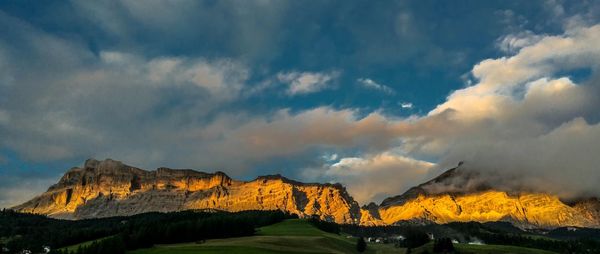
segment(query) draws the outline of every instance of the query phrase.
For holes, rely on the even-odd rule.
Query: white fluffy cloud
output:
[[[104,68],[100,70],[93,70],[106,75],[124,76],[132,76],[128,81],[133,81],[130,79],[137,79],[141,84],[130,83],[128,84],[160,87],[167,88],[177,86],[183,87],[184,86],[193,85],[205,89],[213,101],[217,100],[220,101],[233,99],[239,96],[244,84],[248,77],[249,71],[245,66],[229,59],[218,59],[211,61],[199,58],[193,59],[181,57],[161,57],[153,59],[144,59],[138,56],[133,55],[120,52],[100,52],[100,62]],[[85,73],[79,77],[83,79],[87,76],[93,76]],[[87,82],[82,79],[82,83]]]
[[[402,175],[417,176],[426,175],[431,178],[441,171],[455,166],[459,161],[465,161],[464,168],[479,172],[490,179],[490,184],[507,190],[522,189],[534,191],[549,191],[567,198],[582,196],[600,196],[600,189],[595,185],[600,179],[598,156],[594,155],[600,148],[600,115],[597,110],[600,105],[600,84],[597,74],[600,58],[600,25],[589,27],[575,27],[561,35],[544,37],[528,45],[522,45],[518,53],[513,56],[485,60],[473,67],[472,74],[475,80],[471,86],[452,92],[445,101],[426,115],[394,120],[386,119],[392,131],[387,135],[401,142],[393,150],[400,150],[403,158],[420,157],[437,158],[437,165],[422,164],[418,167],[410,166],[405,163],[392,163],[388,175],[376,164],[391,154],[361,158],[345,158],[333,165],[324,164],[325,172],[334,179],[347,183],[360,200],[378,199],[380,193],[388,193],[393,190],[401,192],[409,187],[404,184]],[[589,70],[589,76],[569,76],[572,70]],[[380,186],[376,182],[370,183],[371,179],[378,179]],[[574,78],[585,81],[577,83]],[[387,177],[377,177],[379,173]],[[399,143],[390,142],[392,146]]]
[[[517,53],[520,49],[525,47],[530,46],[536,43],[544,37],[543,35],[534,34],[533,32],[527,30],[523,31],[513,34],[509,34],[502,37],[498,39],[497,44],[498,48],[506,53]]]
[[[515,56],[484,60],[474,67],[472,73],[476,80],[474,85],[451,93],[446,102],[439,105],[420,120],[444,114],[450,116],[439,123],[448,126],[443,133],[437,130],[424,134],[425,139],[407,138],[405,144],[411,144],[412,152],[440,156],[440,168],[448,167],[465,159],[467,168],[490,173],[500,173],[512,179],[509,187],[517,185],[539,190],[549,190],[567,197],[578,195],[600,195],[600,190],[588,182],[600,179],[600,174],[594,172],[598,161],[588,151],[600,151],[600,143],[596,142],[600,137],[596,131],[600,116],[595,108],[600,106],[599,94],[600,87],[596,73],[600,59],[600,50],[597,46],[600,42],[600,25],[589,27],[576,27],[559,36],[545,36],[535,43],[522,47]],[[566,73],[579,69],[588,69],[591,74],[584,83],[576,84]],[[437,149],[426,149],[432,146]]]
[[[413,104],[410,102],[401,102],[403,103],[399,103],[400,107],[405,109],[409,109],[413,108]]]
[[[434,164],[429,162],[417,160],[390,152],[383,152],[383,153],[361,157],[351,157],[341,158],[337,163],[325,165],[323,169],[318,169],[325,175],[322,177],[333,179],[342,183],[347,187],[349,192],[359,203],[364,204],[371,202],[381,202],[384,198],[396,195],[411,187],[416,183],[422,181]]]
[[[590,70],[594,76],[600,57],[600,50],[595,46],[600,40],[600,25],[587,28],[579,28],[572,31],[567,31],[563,36],[547,36],[531,46],[522,48],[518,54],[511,57],[484,60],[474,67],[472,73],[478,82],[474,85],[451,93],[446,102],[439,105],[429,113],[429,117],[447,111],[453,111],[455,120],[473,126],[491,121],[495,124],[504,127],[508,130],[527,132],[532,130],[527,126],[510,126],[517,121],[523,124],[540,124],[544,127],[555,128],[559,124],[590,113],[590,106],[598,103],[591,93],[595,92],[597,84],[593,79],[589,85],[580,85],[573,83],[568,76],[556,76],[566,72],[582,68]],[[535,114],[555,115],[554,118],[563,118],[552,126],[548,126],[549,123],[543,122]],[[548,107],[553,108],[552,112],[542,112]],[[549,131],[543,127],[540,131]]]
[[[393,94],[395,93],[394,90],[387,86],[382,84],[380,84],[368,78],[359,78],[357,81],[363,86],[367,88],[381,91],[388,94]]]
[[[334,71],[326,73],[310,72],[295,72],[279,73],[277,77],[279,81],[288,84],[287,94],[292,96],[295,95],[312,93],[327,89],[340,74],[338,71]]]

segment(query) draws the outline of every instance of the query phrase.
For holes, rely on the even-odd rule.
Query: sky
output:
[[[0,207],[12,207],[46,190],[69,168],[82,165],[86,158],[109,158],[150,170],[160,167],[189,168],[207,172],[220,170],[237,179],[250,180],[259,175],[281,174],[296,180],[312,182],[341,182],[361,205],[398,194],[464,161],[467,169],[482,172],[500,188],[550,192],[564,198],[600,195],[600,123],[600,78],[600,1],[587,1],[184,1],[0,1]]]

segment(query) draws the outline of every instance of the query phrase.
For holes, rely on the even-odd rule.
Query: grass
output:
[[[92,244],[93,242],[102,240],[113,236],[107,236],[109,237],[105,237],[97,239],[84,242],[69,246],[61,248],[59,249],[62,250],[67,250],[71,252],[72,252],[76,251],[79,247],[80,246],[82,247],[87,246]]]
[[[199,246],[196,244],[178,245],[162,246],[158,246],[153,248],[147,249],[137,250],[129,253],[157,254],[184,254],[189,253],[218,254],[222,253],[239,254],[277,254],[290,253],[294,254],[303,252],[290,252],[280,251],[263,248],[244,246]]]
[[[285,221],[268,226],[264,227],[258,229],[257,235],[274,236],[321,236],[332,235],[320,230],[308,223],[304,220],[298,219],[285,220]]]
[[[295,219],[260,228],[255,236],[209,240],[202,244],[192,243],[187,243],[167,245],[158,245],[152,248],[132,251],[128,254],[170,254],[203,253],[207,254],[218,253],[229,253],[234,254],[243,253],[256,254],[254,253],[277,254],[289,253],[293,254],[306,253],[357,253],[355,247],[357,239],[346,235],[338,235],[325,232],[318,229],[305,220]],[[480,245],[454,244],[455,248],[461,253],[482,254],[504,254],[508,253],[517,254],[552,254],[554,252],[513,246],[495,245]],[[404,253],[406,249],[396,248],[388,244],[369,243],[365,253],[374,254],[397,253]],[[420,253],[425,250],[432,254],[433,243],[429,243],[424,246],[414,249],[412,253]]]
[[[480,245],[458,244],[454,244],[455,249],[462,254],[555,254],[557,253],[544,250],[528,248],[515,246],[501,245]],[[433,253],[433,244],[431,242],[421,247],[417,248],[416,247],[412,253],[418,254],[426,250],[430,253]]]
[[[355,249],[356,238],[347,238],[347,236],[327,233],[316,228],[308,222],[304,220],[294,219],[268,226],[259,229],[256,236],[222,239],[209,240],[202,244],[191,243],[170,245],[159,245],[152,248],[133,251],[129,254],[163,254],[186,253],[290,253],[357,253]],[[365,253],[404,253],[404,249],[395,248],[391,245],[377,244],[371,244]]]
[[[475,245],[461,244],[457,244],[457,249],[465,253],[467,252],[478,253],[492,254],[501,253],[526,254],[554,254],[556,253],[544,250],[528,248],[515,246],[499,245]]]

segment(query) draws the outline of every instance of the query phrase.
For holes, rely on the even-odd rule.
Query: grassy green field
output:
[[[321,231],[304,220],[295,219],[260,228],[255,236],[235,238],[209,240],[202,244],[190,243],[167,245],[159,245],[152,248],[133,251],[128,254],[151,254],[222,253],[229,253],[233,254],[242,253],[264,253],[268,254],[289,253],[357,253],[355,249],[356,238],[350,238],[346,235],[336,235]],[[509,253],[518,254],[551,254],[554,252],[512,246],[492,245],[478,245],[454,244],[460,253],[489,254]],[[404,248],[396,248],[388,244],[378,244],[372,243],[368,245],[366,253],[406,253]],[[426,250],[432,253],[433,243],[417,248],[411,253],[419,253]]]
[[[256,236],[222,239],[209,240],[201,244],[190,243],[170,245],[161,245],[148,249],[143,249],[130,252],[132,254],[163,254],[188,253],[268,253],[357,253],[355,249],[356,238],[348,238],[344,235],[337,235],[324,232],[316,228],[306,221],[295,219],[289,220],[266,227],[260,228]],[[367,253],[404,253],[404,249],[395,248],[390,245],[376,244],[368,245]]]
[[[520,247],[515,246],[497,245],[480,245],[458,244],[454,244],[455,249],[459,251],[459,253],[464,254],[557,254],[549,251]],[[412,253],[418,254],[426,250],[430,253],[433,253],[433,244],[431,242],[423,246],[415,249]]]

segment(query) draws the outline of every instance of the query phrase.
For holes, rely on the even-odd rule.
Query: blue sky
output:
[[[542,158],[557,158],[547,146],[560,148],[566,144],[555,140],[573,128],[588,129],[595,139],[598,116],[594,111],[595,95],[596,51],[594,45],[599,4],[592,1],[206,1],[130,1],[98,2],[65,1],[43,2],[3,1],[0,5],[0,192],[0,208],[24,201],[57,180],[66,169],[82,164],[86,158],[111,158],[148,169],[164,166],[209,171],[221,170],[240,179],[253,179],[256,175],[278,173],[304,181],[344,182],[361,203],[395,194],[465,159],[478,169],[524,176],[546,175],[554,179],[563,175],[562,163],[577,164],[578,173],[590,172],[595,159],[581,152],[558,163],[550,159],[540,162],[505,152],[517,147],[542,152]],[[593,183],[561,195],[595,194]],[[562,39],[582,42],[578,47],[560,47]],[[573,150],[580,151],[596,146],[585,143],[572,143]],[[578,178],[564,180],[564,186],[582,180]],[[546,50],[545,58],[531,52]],[[501,62],[514,56],[515,61]]]

